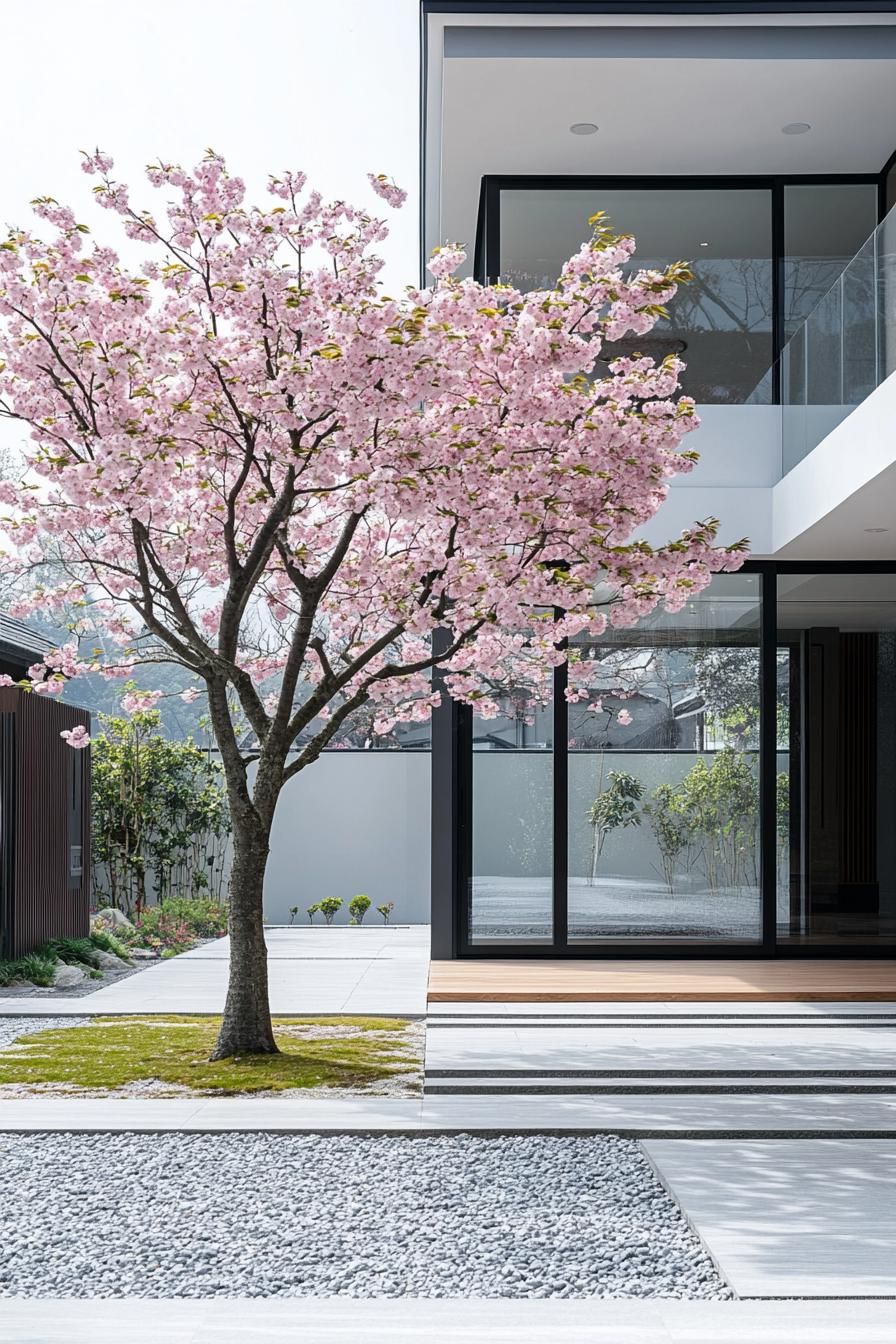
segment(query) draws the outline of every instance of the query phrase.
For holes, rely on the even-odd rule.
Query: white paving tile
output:
[[[363,928],[322,929],[281,928],[268,931],[271,1010],[278,1015],[343,1012],[424,1015],[428,969],[428,929],[424,926],[400,926],[387,929]],[[230,940],[224,938],[172,959],[150,965],[142,972],[78,999],[0,998],[0,1014],[35,1015],[79,1015],[95,1013],[221,1013],[225,1001]]]
[[[785,1134],[797,1138],[814,1132],[850,1135],[875,1134],[896,1135],[896,1098],[844,1095],[760,1095],[702,1094],[604,1095],[512,1094],[498,1096],[444,1095],[415,1099],[368,1098],[363,1097],[143,1099],[33,1098],[0,1101],[0,1132],[167,1130],[369,1131],[438,1132],[605,1132],[642,1136]]]
[[[434,1070],[510,1072],[514,1070],[649,1070],[798,1071],[896,1070],[896,1026],[865,1026],[851,1021],[849,1025],[775,1025],[773,1029],[739,1025],[735,1026],[677,1025],[659,1029],[648,1023],[594,1028],[520,1023],[494,1026],[437,1026],[428,1033],[427,1067]]]
[[[315,1344],[505,1344],[688,1344],[814,1344],[893,1344],[894,1304],[890,1302],[711,1302],[575,1300],[390,1299],[304,1299],[298,1300],[6,1300],[0,1303],[0,1344],[160,1344]]]
[[[651,1159],[737,1294],[748,1297],[831,1297],[896,1296],[896,1143],[892,1140],[807,1140],[791,1141],[648,1141],[645,1146]],[[891,1324],[896,1339],[896,1313]]]

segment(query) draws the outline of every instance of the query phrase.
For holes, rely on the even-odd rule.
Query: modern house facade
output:
[[[702,427],[688,440],[702,455],[696,471],[675,481],[646,538],[665,542],[698,518],[718,517],[722,542],[748,537],[752,557],[739,574],[721,576],[675,617],[663,613],[574,653],[594,660],[606,685],[600,708],[567,705],[560,668],[551,707],[535,708],[515,697],[498,720],[481,721],[467,708],[444,702],[432,725],[432,924],[434,957],[890,956],[896,946],[896,209],[896,3],[476,3],[422,0],[422,251],[451,240],[468,246],[468,272],[526,289],[549,285],[599,209],[638,240],[637,265],[689,259],[695,276],[654,331],[629,347],[659,357],[674,351],[687,363],[681,388],[697,402]]]

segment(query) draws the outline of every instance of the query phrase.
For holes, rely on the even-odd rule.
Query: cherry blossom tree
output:
[[[22,425],[26,467],[21,484],[1,483],[6,570],[22,585],[18,612],[79,608],[72,641],[30,670],[30,692],[47,695],[85,671],[139,681],[140,666],[164,661],[188,670],[203,693],[224,769],[232,821],[230,982],[216,1057],[276,1051],[269,1012],[262,890],[275,807],[283,786],[315,761],[354,710],[374,711],[377,732],[429,716],[443,692],[495,715],[500,682],[544,695],[569,639],[632,624],[660,604],[674,612],[717,571],[739,566],[741,550],[715,547],[716,522],[702,522],[659,549],[632,538],[664,502],[669,478],[694,464],[680,442],[696,422],[692,401],[675,398],[680,363],[621,357],[600,377],[594,366],[603,341],[649,331],[688,272],[682,263],[661,272],[633,270],[634,239],[615,236],[601,215],[551,290],[532,293],[455,277],[465,253],[447,245],[429,259],[432,286],[386,295],[375,250],[387,230],[376,210],[326,202],[293,171],[270,180],[268,202],[249,209],[243,184],[212,151],[192,172],[161,161],[146,172],[163,199],[156,213],[138,208],[98,151],[84,159],[97,199],[150,258],[135,269],[51,197],[32,203],[49,236],[15,228],[0,246],[0,414]],[[374,194],[398,208],[405,194],[384,176],[369,176]],[[570,666],[570,699],[588,697],[586,661]],[[123,703],[129,713],[151,708],[159,696],[130,687]]]

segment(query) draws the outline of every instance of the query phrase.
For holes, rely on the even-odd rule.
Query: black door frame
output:
[[[554,671],[553,824],[553,898],[554,938],[551,943],[493,942],[474,944],[470,938],[469,911],[472,858],[473,784],[472,709],[445,698],[434,716],[433,749],[433,956],[440,958],[503,958],[638,959],[705,958],[896,957],[896,946],[868,943],[799,945],[777,942],[776,803],[777,748],[776,717],[777,650],[780,643],[777,621],[777,578],[779,574],[896,573],[896,561],[749,560],[742,571],[761,575],[759,638],[760,670],[759,826],[760,859],[761,937],[755,943],[669,939],[665,944],[614,938],[602,943],[575,944],[567,939],[567,842],[568,838],[565,664]]]

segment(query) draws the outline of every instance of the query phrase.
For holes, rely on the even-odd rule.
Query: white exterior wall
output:
[[[339,896],[347,903],[334,922],[348,923],[347,902],[359,892],[370,896],[374,906],[394,900],[393,921],[400,924],[429,921],[430,863],[430,797],[431,757],[429,752],[385,752],[330,751],[287,784],[281,795],[275,817],[265,889],[265,916],[270,923],[289,923],[289,907],[299,905],[298,923],[307,922],[306,908],[326,896]],[[372,907],[366,921],[373,923],[380,919]]]
[[[763,556],[772,550],[772,488],[781,475],[781,406],[743,405],[709,405],[697,407],[701,427],[687,435],[683,446],[700,452],[700,461],[690,473],[672,478],[668,500],[642,534],[653,545],[670,541],[686,527],[712,516],[720,520],[719,542],[727,544],[747,537],[752,553]]]

